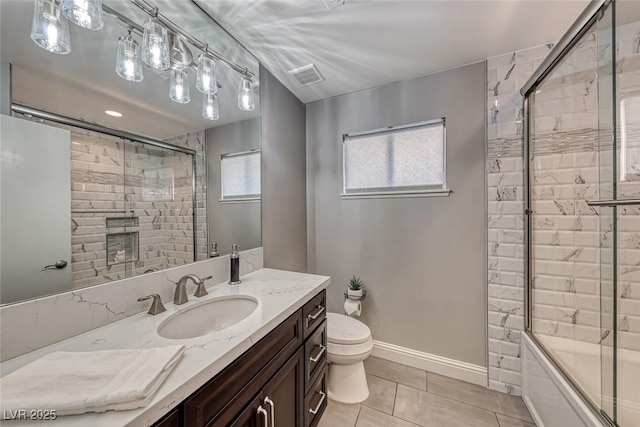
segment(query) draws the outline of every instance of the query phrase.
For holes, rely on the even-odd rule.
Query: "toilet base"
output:
[[[361,361],[356,363],[347,365],[343,365],[332,363],[329,364],[328,382],[328,398],[334,401],[347,404],[353,404],[360,403],[367,399],[369,395],[369,390],[364,367],[364,363]]]

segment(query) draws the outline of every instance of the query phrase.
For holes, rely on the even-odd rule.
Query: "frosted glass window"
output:
[[[437,190],[445,188],[445,127],[444,118],[417,124],[374,131],[346,135],[344,139],[344,193],[409,191],[416,190]]]
[[[261,193],[261,185],[260,152],[248,152],[243,153],[224,155],[221,161],[221,167],[222,199],[259,198]]]

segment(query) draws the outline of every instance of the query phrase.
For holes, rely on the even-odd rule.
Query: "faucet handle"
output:
[[[194,296],[199,298],[208,295],[208,293],[203,283],[207,280],[212,279],[212,276],[207,276],[209,277],[202,278],[198,284],[197,282],[197,288],[194,294]]]
[[[151,306],[147,314],[156,315],[165,311],[166,311],[166,309],[162,303],[160,295],[156,294],[152,294],[145,297],[138,298],[138,302],[144,301],[153,298],[153,301]]]

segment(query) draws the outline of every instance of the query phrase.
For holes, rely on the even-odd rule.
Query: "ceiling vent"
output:
[[[328,9],[332,9],[340,6],[344,4],[345,4],[346,0],[324,0],[325,4]]]
[[[313,64],[309,64],[289,71],[289,74],[296,78],[301,85],[305,86],[321,82],[325,80],[317,67]]]

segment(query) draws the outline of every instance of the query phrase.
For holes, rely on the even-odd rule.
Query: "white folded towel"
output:
[[[184,346],[170,346],[161,348],[143,349],[109,350],[89,352],[57,352],[49,354],[11,373],[0,379],[0,409],[2,413],[19,410],[50,410],[55,409],[58,416],[115,410],[127,410],[146,406],[184,353]]]

